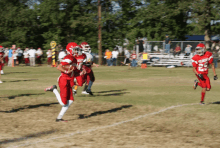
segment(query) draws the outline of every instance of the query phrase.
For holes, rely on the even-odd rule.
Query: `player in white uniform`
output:
[[[93,62],[93,56],[91,54],[91,49],[88,43],[87,42],[83,42],[80,44],[82,48],[84,54],[86,54],[86,58],[83,62],[83,66],[86,71],[85,77],[86,81],[82,94],[88,94],[93,95],[92,90],[91,92],[91,88],[95,79],[92,69],[92,65],[96,66],[96,67],[100,66],[94,63]]]

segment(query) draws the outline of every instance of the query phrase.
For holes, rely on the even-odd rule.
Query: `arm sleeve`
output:
[[[193,67],[197,67],[198,62],[196,60],[195,55],[192,59],[192,63]]]
[[[214,54],[210,53],[209,60],[208,64],[209,62],[209,64],[213,63],[213,55]]]
[[[66,58],[65,58],[61,61],[61,65],[68,65],[72,63],[72,61],[70,59]]]

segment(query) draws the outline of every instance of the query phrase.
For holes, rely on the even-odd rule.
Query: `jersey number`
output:
[[[208,63],[206,62],[203,64],[199,64],[198,69],[198,71],[202,72],[207,71],[208,67]]]

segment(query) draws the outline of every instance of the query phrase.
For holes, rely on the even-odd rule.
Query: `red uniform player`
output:
[[[82,54],[82,49],[81,46],[78,50],[77,52],[76,50],[74,57],[76,58],[77,62],[77,68],[80,72],[81,70],[81,76],[79,72],[78,75],[76,72],[75,77],[75,82],[77,82],[77,86],[76,84],[75,87],[73,90],[73,94],[75,95],[77,94],[77,90],[78,86],[83,86],[83,85],[85,82],[85,74],[86,72],[83,66],[83,64],[86,58],[86,56],[83,52]]]
[[[67,52],[68,55],[66,55],[58,66],[57,69],[62,72],[58,79],[58,83],[60,88],[60,95],[58,91],[57,92],[57,87],[58,86],[54,85],[45,89],[45,91],[51,91],[55,94],[58,101],[62,106],[62,108],[56,120],[57,122],[60,121],[64,121],[62,118],[65,113],[74,100],[72,90],[73,85],[74,87],[74,73],[78,73],[78,70],[76,66],[77,62],[73,55],[74,55],[75,48],[76,49],[80,47],[74,42],[72,42],[68,44],[66,48]],[[68,68],[68,69],[66,68],[67,66]]]
[[[3,72],[4,60],[3,62],[4,56],[3,48],[0,44],[0,83],[4,83],[1,81],[1,74],[3,74]]]
[[[202,87],[201,97],[201,101],[200,104],[204,104],[204,100],[205,94],[206,91],[210,91],[211,88],[210,81],[209,77],[207,76],[208,72],[208,68],[209,64],[211,64],[214,75],[214,80],[217,80],[218,78],[216,74],[215,69],[213,62],[213,57],[211,52],[204,50],[206,49],[204,44],[203,43],[199,43],[196,48],[196,54],[192,59],[193,71],[196,75],[199,81],[199,83],[196,79],[194,82],[194,84],[193,88],[196,89],[198,85],[201,87]]]

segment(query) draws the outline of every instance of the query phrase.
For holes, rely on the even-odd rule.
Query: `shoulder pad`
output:
[[[213,54],[209,51],[206,51],[206,54],[210,56]]]

